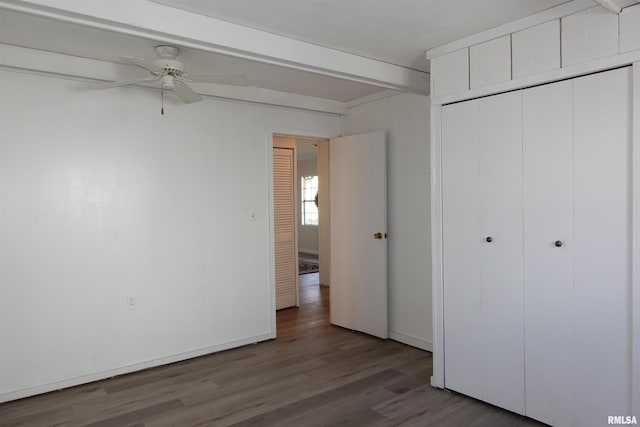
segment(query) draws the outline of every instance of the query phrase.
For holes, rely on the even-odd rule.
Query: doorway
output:
[[[328,242],[324,241],[328,233],[328,139],[274,134],[273,139],[273,164],[275,267],[276,310],[300,306],[301,287],[328,285]]]
[[[330,322],[335,325],[384,338],[388,338],[388,319],[386,201],[386,138],[383,131],[318,141],[317,191],[319,282],[316,286],[325,285],[330,286]],[[275,273],[273,301],[279,301],[280,271],[291,271],[292,259],[299,260],[297,236],[303,199],[295,190],[296,202],[290,202],[292,197],[287,198],[288,209],[276,202],[283,197],[275,191],[282,179],[274,173],[273,178],[273,214],[284,211],[289,218],[293,214],[295,225],[289,227],[296,235],[294,252],[285,260],[275,257],[274,267]],[[288,289],[295,289],[297,300],[295,306],[299,306],[299,275],[295,274],[295,279]],[[293,141],[293,150],[297,150],[296,137],[275,134],[274,139]],[[275,331],[275,311],[286,307],[275,304],[273,326]],[[275,235],[276,253],[280,239],[276,228]],[[296,178],[289,187],[301,187]],[[279,226],[281,220],[274,215],[273,223]],[[306,199],[310,205],[313,191]],[[295,205],[294,210],[289,210],[291,204]]]
[[[296,138],[297,181],[299,186],[298,197],[298,265],[299,287],[319,285],[319,208],[318,198],[319,194],[318,157],[318,141],[314,138]]]

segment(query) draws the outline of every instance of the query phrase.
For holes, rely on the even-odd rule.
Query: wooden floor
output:
[[[386,341],[328,325],[328,289],[318,286],[318,273],[301,276],[301,307],[281,311],[277,313],[278,339],[64,390],[0,405],[0,426],[181,426],[397,426],[519,426],[540,424],[461,395],[432,388],[429,384],[432,363],[431,354],[393,341]]]

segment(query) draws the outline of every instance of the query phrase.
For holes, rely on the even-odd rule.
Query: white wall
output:
[[[342,134],[347,135],[382,130],[386,130],[387,140],[388,242],[388,267],[390,334],[391,338],[421,348],[431,350],[432,340],[430,222],[430,197],[429,98],[422,95],[400,94],[347,109],[348,113],[343,121]]]
[[[299,217],[298,240],[298,248],[299,252],[318,254],[318,226],[312,225],[302,225],[301,210],[299,205],[298,208]],[[298,170],[298,183],[301,183],[301,176],[313,176],[318,174],[317,158],[312,159],[302,160],[297,162]],[[301,195],[301,190],[299,186],[299,192]]]
[[[165,116],[160,116],[160,97],[157,91],[140,88],[124,88],[90,92],[79,82],[0,70],[0,341],[0,401],[6,400],[273,337],[272,325],[268,165],[271,142],[267,127],[323,135],[337,134],[339,124],[336,116],[212,99],[185,107],[168,101]],[[126,298],[137,297],[137,310],[128,310]],[[255,223],[249,220],[250,208],[258,214]]]

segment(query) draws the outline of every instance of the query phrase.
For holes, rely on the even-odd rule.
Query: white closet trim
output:
[[[444,287],[443,272],[443,233],[442,210],[442,147],[441,143],[442,137],[442,106],[435,105],[431,107],[431,217],[432,278],[432,300],[433,344],[433,374],[431,378],[431,385],[440,388],[444,388],[444,310],[443,291]]]
[[[632,331],[632,410],[634,415],[640,415],[640,183],[640,62],[634,62],[633,67],[633,80],[632,84],[633,96],[633,102],[632,157],[632,206],[632,228],[633,232],[632,243],[632,314],[633,318]]]
[[[448,95],[432,98],[432,105],[443,105],[501,93],[530,87],[583,76],[630,65],[640,60],[640,50],[600,59],[538,74],[465,91]],[[431,93],[434,93],[434,86]]]

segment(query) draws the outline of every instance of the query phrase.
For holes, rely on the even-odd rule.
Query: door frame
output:
[[[275,251],[274,218],[273,211],[274,213],[273,164],[273,136],[278,135],[297,137],[327,139],[335,138],[340,136],[339,134],[322,131],[276,128],[265,128],[265,148],[267,151],[267,171],[268,175],[267,179],[268,199],[269,251],[269,267],[270,271],[269,280],[270,306],[271,319],[270,332],[270,338],[276,338],[277,334],[276,315]],[[298,197],[296,194],[296,201]]]

